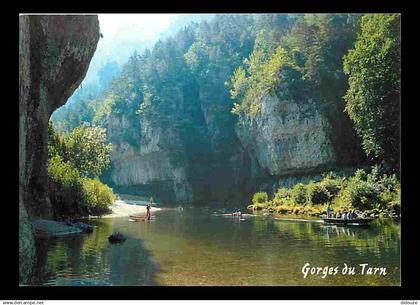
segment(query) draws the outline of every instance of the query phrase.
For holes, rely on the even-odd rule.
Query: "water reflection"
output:
[[[143,241],[129,236],[125,243],[115,245],[108,243],[108,237],[113,231],[113,225],[112,221],[97,221],[94,232],[90,234],[76,235],[58,238],[50,238],[36,239],[38,258],[34,284],[55,285],[144,285],[157,285],[155,274],[161,269],[157,263],[153,261],[151,252],[144,248]]]
[[[51,285],[198,285],[399,285],[400,227],[398,223],[375,223],[367,228],[326,226],[318,222],[289,221],[277,220],[267,217],[254,217],[242,221],[237,218],[231,218],[211,216],[215,209],[203,208],[166,209],[157,214],[157,220],[150,222],[130,222],[127,218],[101,219],[93,221],[95,228],[93,234],[46,240],[37,240],[39,254],[36,284]],[[322,279],[315,277],[303,279],[301,269],[306,262],[320,266],[367,263],[387,267],[389,271],[387,277],[371,276],[355,276],[351,277],[339,276]],[[127,236],[126,242],[121,245],[110,245],[107,238],[116,230]]]

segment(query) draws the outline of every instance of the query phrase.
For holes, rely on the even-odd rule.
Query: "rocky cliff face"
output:
[[[284,101],[279,100],[276,95],[267,95],[262,99],[261,110],[255,117],[241,119],[237,127],[237,133],[243,145],[252,158],[266,175],[278,177],[305,174],[318,171],[335,163],[336,157],[330,138],[330,125],[325,115],[320,112],[320,108],[315,101],[309,100],[300,102]]]
[[[156,196],[167,203],[181,203],[197,201],[214,201],[235,200],[233,195],[241,195],[238,200],[242,200],[258,189],[273,191],[279,186],[291,186],[298,181],[311,179],[320,173],[336,164],[337,156],[331,137],[331,124],[317,101],[309,99],[304,101],[282,101],[275,95],[267,95],[262,100],[260,113],[253,117],[242,117],[234,129],[236,123],[227,106],[208,102],[221,99],[206,99],[206,95],[201,91],[197,101],[204,119],[202,123],[206,132],[200,139],[206,143],[205,154],[194,155],[189,159],[182,159],[197,143],[193,139],[190,145],[185,145],[175,127],[175,123],[185,112],[173,112],[173,122],[166,128],[158,127],[153,118],[139,118],[137,137],[134,141],[138,146],[122,141],[121,131],[133,129],[132,124],[123,118],[108,118],[108,132],[114,145],[112,160],[111,180],[114,185],[123,186],[122,192]]]
[[[48,154],[47,149],[47,135],[48,121],[52,112],[65,103],[84,78],[99,39],[99,24],[97,16],[21,16],[19,24],[20,29],[19,46],[19,96],[19,219],[20,223],[19,234],[19,246],[20,282],[24,283],[29,280],[35,253],[32,232],[28,218],[34,216],[51,217],[51,211],[48,197],[46,163]]]
[[[236,119],[230,112],[229,100],[225,93],[214,92],[211,88],[200,87],[194,96],[185,96],[181,89],[174,92],[171,100],[152,113],[148,113],[129,119],[126,115],[116,112],[107,117],[105,126],[110,140],[113,145],[112,162],[107,180],[117,192],[148,196],[152,195],[159,201],[167,203],[181,203],[204,202],[232,200],[232,195],[246,192],[252,184],[250,159],[238,139],[234,129]]]
[[[112,162],[112,168],[110,178],[110,182],[123,192],[133,193],[145,195],[154,195],[158,200],[168,202],[191,202],[193,192],[186,175],[186,171],[184,166],[171,161],[168,150],[163,149],[162,141],[171,139],[173,143],[176,142],[176,134],[171,134],[171,130],[163,130],[159,128],[152,128],[148,124],[147,120],[143,120],[137,127],[137,132],[134,138],[129,141],[122,141],[123,137],[121,133],[128,128],[134,128],[124,116],[120,117],[111,114],[107,121],[107,127],[108,135],[113,143]],[[178,147],[182,147],[178,142]]]

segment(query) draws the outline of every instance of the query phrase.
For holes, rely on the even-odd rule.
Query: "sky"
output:
[[[111,60],[117,62],[120,66],[124,64],[136,49],[141,54],[145,47],[151,48],[159,38],[161,33],[167,31],[171,24],[180,17],[187,14],[98,14],[100,30],[102,36],[99,40],[95,53],[92,59],[86,76],[83,82],[85,84],[98,81],[97,74],[100,68],[105,64]]]
[[[104,65],[110,62],[115,62],[121,67],[125,64],[130,56],[136,51],[141,55],[146,47],[151,49],[156,42],[162,37],[162,34],[167,34],[169,28],[176,28],[175,24],[179,23],[181,17],[189,15],[193,18],[208,18],[212,14],[204,14],[208,17],[198,14],[98,14],[100,32],[102,35],[98,42],[96,50],[92,58],[86,75],[82,83],[76,91],[86,85],[95,85],[98,89],[99,82],[98,73]],[[72,96],[70,98],[67,106],[72,104]]]
[[[145,40],[150,40],[159,35],[159,33],[167,29],[171,22],[177,18],[181,14],[98,14],[101,32],[104,36],[103,40],[109,40],[118,39],[118,36],[128,32],[131,34],[136,34]]]
[[[114,14],[98,14],[100,32],[102,35],[98,42],[96,50],[91,61],[86,75],[80,87],[90,84],[95,85],[99,84],[98,72],[106,64],[110,62],[115,62],[121,67],[125,64],[131,55],[136,51],[141,55],[146,48],[151,49],[155,43],[169,33],[168,30],[176,28],[192,19],[196,20],[204,18],[211,18],[211,14]],[[190,15],[188,18],[181,18]]]

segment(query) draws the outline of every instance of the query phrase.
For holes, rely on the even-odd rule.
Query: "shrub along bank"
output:
[[[49,133],[49,150],[48,171],[50,198],[53,210],[55,220],[64,220],[68,218],[73,218],[90,215],[101,215],[109,212],[109,207],[112,205],[116,198],[111,188],[101,182],[98,177],[101,172],[109,165],[109,156],[112,148],[106,144],[106,139],[105,134],[102,129],[84,127],[76,128],[71,134],[57,135],[50,124]]]
[[[248,208],[254,210],[263,210],[277,214],[289,214],[311,216],[319,216],[325,213],[328,204],[334,213],[341,211],[358,210],[360,215],[372,217],[384,216],[385,217],[400,217],[400,183],[395,174],[387,174],[382,171],[380,166],[374,166],[368,171],[361,169],[357,169],[351,176],[341,176],[335,173],[331,172],[324,174],[322,180],[316,182],[312,181],[307,184],[298,183],[291,188],[279,188],[275,193],[271,200],[266,192],[261,192],[255,193],[252,199],[252,204]]]

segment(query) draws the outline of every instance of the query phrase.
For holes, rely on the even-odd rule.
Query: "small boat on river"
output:
[[[147,221],[156,220],[156,217],[155,216],[151,216],[150,220],[149,218],[148,220],[146,216],[140,216],[130,215],[129,218],[129,220],[134,221]]]
[[[332,218],[323,218],[323,220],[325,224],[344,225],[369,225],[369,223],[375,218],[356,218],[352,219]]]

